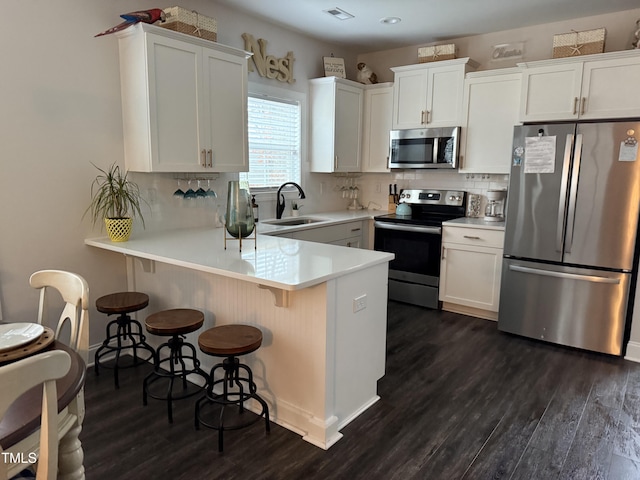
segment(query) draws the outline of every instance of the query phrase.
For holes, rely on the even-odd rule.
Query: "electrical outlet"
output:
[[[355,313],[357,312],[365,309],[367,305],[367,295],[365,294],[358,297],[354,298],[353,303],[353,312]]]

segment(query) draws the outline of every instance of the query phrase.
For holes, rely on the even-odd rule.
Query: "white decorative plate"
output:
[[[33,323],[11,323],[0,325],[0,352],[8,351],[29,343],[40,337],[44,331],[44,327],[42,325]]]

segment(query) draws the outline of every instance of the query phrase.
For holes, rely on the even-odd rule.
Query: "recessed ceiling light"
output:
[[[385,17],[380,19],[380,23],[386,24],[390,24],[390,25],[399,23],[402,20],[398,17]]]
[[[335,7],[335,8],[323,11],[333,16],[338,19],[342,20],[346,20],[354,17],[355,16],[337,7]]]

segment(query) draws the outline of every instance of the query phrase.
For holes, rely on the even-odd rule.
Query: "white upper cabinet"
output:
[[[464,80],[466,72],[477,69],[477,64],[468,58],[461,58],[430,63],[411,65],[391,68],[394,73],[392,129],[405,129],[458,126],[462,125],[462,108]]]
[[[334,77],[327,77],[310,80],[310,149],[311,171],[323,173],[342,172],[359,172],[361,167],[362,116],[363,112],[363,85],[355,82]]]
[[[604,119],[637,117],[640,110],[640,96],[637,89],[640,84],[640,50],[630,50],[626,51],[550,60],[519,64],[523,69],[520,117],[523,122],[588,119]]]
[[[515,67],[495,70],[468,73],[465,80],[463,110],[464,119],[461,140],[461,160],[460,173],[510,173],[511,152],[514,126],[519,123],[519,105],[521,86],[521,73]]]
[[[362,140],[362,172],[388,172],[389,138],[389,133],[392,127],[393,83],[382,83],[384,84],[364,85],[363,131]]]
[[[248,170],[247,123],[247,52],[142,23],[122,31],[119,35],[120,63],[125,153],[125,163],[128,170],[144,172],[235,172]]]

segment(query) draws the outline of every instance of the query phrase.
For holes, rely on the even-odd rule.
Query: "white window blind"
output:
[[[248,95],[248,133],[249,155],[249,172],[240,172],[240,179],[249,181],[250,188],[276,188],[288,181],[299,183],[301,175],[301,118],[299,101],[286,100],[265,96]]]

